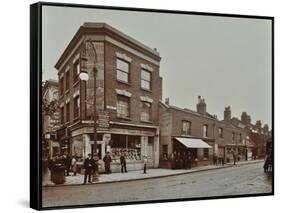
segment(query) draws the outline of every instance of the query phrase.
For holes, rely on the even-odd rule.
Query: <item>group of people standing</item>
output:
[[[171,168],[174,169],[191,169],[192,165],[192,163],[194,160],[192,155],[191,152],[178,152],[176,151],[172,153],[170,157],[171,164]]]
[[[217,166],[220,165],[224,166],[225,162],[224,158],[222,157],[218,157],[217,154],[214,154],[213,157],[213,164]]]

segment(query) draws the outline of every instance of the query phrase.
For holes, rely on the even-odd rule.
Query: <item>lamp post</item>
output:
[[[88,58],[93,60],[93,63],[94,65],[92,69],[93,72],[94,84],[93,111],[94,131],[94,144],[93,153],[96,154],[97,150],[97,117],[96,100],[97,78],[97,74],[98,70],[96,66],[97,61],[97,57],[95,48],[91,40],[86,40],[88,41],[84,41],[84,52],[81,51],[81,53],[85,53],[81,56],[81,67],[79,77],[81,80],[87,82],[89,79],[89,74],[87,70],[88,66]],[[94,52],[93,55],[89,53],[88,52],[87,48],[87,44],[88,42],[89,46],[93,51]],[[85,101],[87,104],[91,104],[89,102]],[[89,57],[86,56],[89,55]]]

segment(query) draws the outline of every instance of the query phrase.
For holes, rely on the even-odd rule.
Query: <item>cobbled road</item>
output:
[[[95,204],[133,201],[156,200],[178,198],[189,198],[214,196],[237,195],[263,193],[272,193],[272,178],[270,174],[266,174],[263,172],[262,163],[244,165],[221,169],[212,170],[193,173],[175,176],[164,177],[152,179],[123,182],[100,184],[69,186],[47,187],[43,187],[43,207],[53,206],[72,205]]]

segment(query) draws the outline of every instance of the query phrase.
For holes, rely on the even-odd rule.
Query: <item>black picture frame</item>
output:
[[[202,200],[221,199],[243,197],[268,196],[274,195],[274,152],[272,154],[273,158],[272,171],[272,193],[263,193],[253,194],[206,197],[177,199],[158,200],[136,201],[113,203],[93,204],[61,206],[47,207],[43,207],[42,202],[42,120],[42,89],[41,85],[42,81],[42,7],[45,6],[83,8],[106,9],[124,11],[134,11],[143,12],[162,13],[181,14],[225,17],[231,17],[255,19],[263,19],[270,20],[272,24],[271,26],[272,44],[272,56],[271,60],[272,66],[272,141],[272,149],[274,150],[274,17],[268,16],[245,15],[239,14],[229,14],[204,12],[184,11],[139,8],[121,7],[117,7],[94,5],[60,3],[46,2],[40,2],[30,5],[30,207],[37,210],[61,209],[105,206],[128,205],[154,203],[172,202],[183,201]]]

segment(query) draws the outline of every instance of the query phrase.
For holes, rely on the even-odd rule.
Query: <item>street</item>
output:
[[[158,178],[125,182],[87,185],[48,187],[43,187],[42,191],[43,195],[43,207],[53,206],[72,205],[95,204],[133,201],[156,200],[178,198],[187,198],[232,195],[237,195],[263,193],[272,193],[272,182],[271,175],[263,173],[263,163],[257,163],[226,168],[192,173],[182,175]]]

